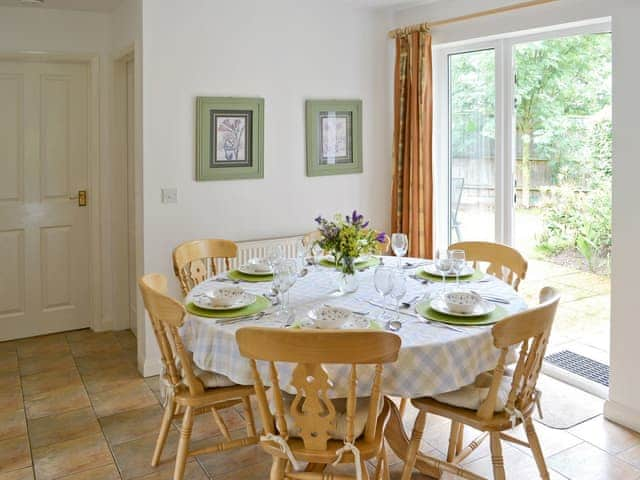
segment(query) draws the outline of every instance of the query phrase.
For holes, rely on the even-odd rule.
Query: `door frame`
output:
[[[82,54],[72,54],[40,51],[36,52],[6,52],[0,51],[0,61],[38,62],[57,63],[75,63],[87,65],[88,73],[88,108],[87,149],[89,220],[89,306],[90,318],[89,325],[95,331],[107,330],[111,328],[110,322],[106,322],[102,313],[103,297],[103,284],[102,273],[104,263],[102,245],[102,221],[103,217],[101,195],[103,190],[101,170],[100,137],[100,56],[92,53]]]
[[[448,59],[449,55],[491,49],[495,50],[496,124],[495,130],[496,134],[495,197],[495,241],[509,245],[513,244],[515,223],[515,209],[508,206],[513,204],[515,170],[514,153],[515,144],[514,111],[509,105],[513,105],[514,97],[514,82],[505,79],[514,79],[513,48],[517,44],[576,35],[612,32],[611,18],[598,18],[591,20],[558,25],[531,30],[438,45],[433,46],[434,72],[434,144],[435,184],[447,188],[436,189],[434,206],[435,232],[435,245],[445,246],[451,244],[450,213],[449,202],[451,186],[451,166],[449,160],[449,143],[450,139],[449,124],[449,82]]]

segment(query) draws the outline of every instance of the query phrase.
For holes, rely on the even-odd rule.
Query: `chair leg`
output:
[[[215,421],[219,429],[223,436],[227,441],[231,441],[232,439],[227,427],[216,408],[211,406],[211,411]]]
[[[403,417],[409,399],[404,397],[402,399],[401,397],[399,408],[400,417]]]
[[[500,436],[499,432],[490,432],[490,446],[492,459],[493,471],[494,480],[505,480],[504,460],[503,459],[501,443]]]
[[[280,480],[284,479],[285,469],[287,463],[285,459],[278,457],[273,457],[273,461],[270,473],[270,480]]]
[[[463,450],[464,446],[464,424],[460,423],[457,437],[456,454],[457,455]]]
[[[174,480],[181,480],[183,479],[188,453],[189,446],[193,423],[193,409],[191,406],[187,406],[184,413],[182,421],[180,436],[177,452],[174,474]]]
[[[175,406],[173,399],[167,401],[162,419],[161,425],[152,459],[151,466],[155,467],[157,466],[163,450],[171,424],[174,412]]]
[[[452,420],[451,424],[448,448],[447,453],[447,462],[451,462],[454,458],[457,453],[458,440],[460,435],[460,429],[461,423]]]
[[[370,478],[369,473],[367,468],[367,464],[365,460],[361,460],[360,465],[362,475],[362,479],[365,480],[370,480]]]
[[[242,400],[246,417],[245,419],[246,425],[247,436],[251,437],[255,437],[256,433],[255,422],[251,405],[250,398],[248,397],[243,397]]]
[[[550,479],[539,440],[536,432],[534,426],[532,419],[530,417],[525,420],[525,430],[531,450],[537,465],[541,479],[546,480]]]
[[[415,465],[417,454],[421,443],[426,422],[426,412],[420,410],[415,422],[408,450],[405,459],[405,463],[402,474],[401,480],[409,480],[411,477],[412,471]]]

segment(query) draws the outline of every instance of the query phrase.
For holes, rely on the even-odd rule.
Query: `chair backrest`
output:
[[[356,388],[358,378],[357,365],[376,365],[370,393],[368,414],[364,434],[366,441],[376,438],[378,406],[381,398],[380,386],[383,364],[396,361],[401,342],[399,337],[389,332],[356,330],[322,331],[248,327],[236,331],[236,338],[242,355],[250,359],[261,417],[266,433],[277,434],[286,439],[289,435],[285,417],[284,406],[276,362],[296,363],[289,384],[296,388],[296,394],[290,409],[290,414],[297,426],[306,449],[319,451],[326,450],[330,431],[335,428],[336,410],[328,395],[332,383],[323,364],[342,364],[351,365],[347,401],[345,442],[353,442],[355,436]],[[269,407],[264,385],[257,366],[257,360],[268,362],[276,420]]]
[[[505,363],[511,348],[520,345],[520,349],[505,410],[509,412],[517,410],[521,412],[526,412],[536,400],[536,384],[540,372],[557,307],[559,303],[560,297],[557,291],[550,287],[544,287],[540,293],[540,301],[539,305],[520,313],[512,315],[497,323],[492,330],[495,346],[501,351],[497,365],[493,372],[493,377],[488,395],[486,399],[478,410],[478,416],[487,419],[493,416],[501,381],[504,374]]]
[[[231,268],[229,260],[237,256],[238,247],[235,243],[229,240],[219,239],[205,239],[185,242],[177,246],[174,250],[172,255],[174,272],[178,278],[182,292],[185,295],[195,286],[208,278],[217,274],[217,268],[215,260],[220,258],[224,259],[227,270]]]
[[[472,262],[477,269],[479,262],[486,262],[489,264],[486,271],[509,284],[517,291],[521,280],[525,278],[528,267],[528,262],[519,251],[509,246],[497,243],[480,241],[466,241],[450,244],[449,249],[460,249],[465,251],[466,259]]]
[[[186,352],[179,333],[178,328],[182,326],[186,312],[183,305],[179,302],[167,295],[167,278],[161,274],[153,273],[141,277],[138,282],[145,307],[149,315],[160,350],[167,378],[174,388],[182,384],[188,387],[190,394],[195,395],[204,392],[204,386],[194,373],[190,355]],[[179,359],[180,368],[179,369],[175,359]]]

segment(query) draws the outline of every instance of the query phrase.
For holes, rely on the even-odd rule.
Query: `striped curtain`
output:
[[[416,31],[396,37],[396,55],[394,85],[394,127],[393,150],[392,213],[392,231],[406,233],[409,239],[409,256],[431,258],[433,249],[433,221],[432,136],[432,70],[431,37],[427,31]]]

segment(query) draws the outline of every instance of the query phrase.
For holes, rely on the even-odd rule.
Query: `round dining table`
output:
[[[399,318],[401,326],[395,333],[401,337],[402,343],[397,361],[384,367],[381,389],[384,395],[406,398],[431,396],[455,390],[474,381],[478,374],[493,369],[500,353],[494,346],[490,326],[452,326],[428,320],[416,313],[415,304],[441,290],[444,283],[437,281],[422,281],[415,272],[424,267],[425,260],[410,258],[402,259],[400,268],[396,257],[380,257],[383,264],[402,269],[406,276],[406,294],[402,300],[410,304],[409,308],[401,307]],[[240,354],[235,338],[236,330],[248,326],[283,328],[291,326],[291,321],[286,322],[272,313],[280,306],[269,307],[264,316],[231,321],[215,319],[189,314],[181,331],[185,347],[192,352],[195,365],[201,369],[224,375],[235,383],[249,385],[254,383],[249,361]],[[382,312],[382,299],[374,287],[374,266],[357,272],[359,288],[353,293],[342,295],[338,289],[340,273],[335,269],[319,265],[308,267],[288,292],[290,309],[297,320],[304,325],[310,310],[320,305],[336,305],[356,312],[352,328],[362,328],[364,318],[371,328],[385,328],[386,321],[378,320]],[[498,278],[486,275],[473,281],[464,281],[464,287],[496,299],[508,314],[526,309],[526,304],[513,288]],[[394,452],[403,458],[408,443],[399,412],[394,410],[387,429],[387,440]],[[334,398],[346,397],[350,366],[346,365],[325,365],[334,386],[330,394]],[[230,279],[224,275],[204,281],[195,287],[185,299],[187,305],[197,295],[223,285],[230,285]],[[271,282],[239,282],[239,286],[253,294],[271,296]],[[367,395],[374,368],[368,371],[359,369],[359,395]],[[424,473],[434,474],[433,467],[419,460],[415,466]],[[279,366],[282,379],[287,379],[287,368],[292,371],[293,365],[283,364]],[[395,316],[395,300],[386,304]],[[292,389],[284,380],[280,386],[284,390]]]

